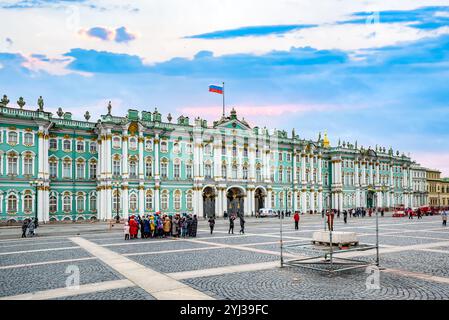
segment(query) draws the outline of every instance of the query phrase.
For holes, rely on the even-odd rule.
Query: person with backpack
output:
[[[192,220],[191,221],[191,227],[190,236],[192,237],[196,237],[197,233],[198,220],[196,215],[194,215]]]

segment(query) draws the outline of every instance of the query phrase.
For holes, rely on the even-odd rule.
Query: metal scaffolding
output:
[[[280,257],[281,267],[288,266],[301,267],[318,271],[323,271],[332,274],[348,270],[360,268],[365,268],[369,266],[380,266],[379,255],[379,234],[378,213],[376,209],[376,245],[361,244],[357,243],[354,247],[350,247],[343,249],[340,247],[334,248],[334,244],[332,239],[333,227],[329,231],[329,246],[318,246],[311,241],[292,244],[284,245],[283,240],[283,218],[281,215],[280,224]],[[375,257],[375,261],[364,260],[339,256],[349,252],[360,252],[374,249],[376,250]],[[291,258],[287,259],[283,256],[287,250]],[[326,231],[326,216],[324,219],[324,231]],[[291,257],[293,255],[297,255],[297,257]]]

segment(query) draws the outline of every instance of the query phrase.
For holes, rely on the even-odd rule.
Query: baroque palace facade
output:
[[[385,148],[365,148],[346,142],[331,146],[326,134],[314,140],[301,139],[294,131],[289,135],[284,131],[252,127],[243,119],[239,119],[235,110],[208,126],[207,121],[197,117],[191,125],[188,117],[180,116],[175,122],[170,115],[162,122],[162,115],[156,110],[152,112],[129,110],[125,117],[111,115],[112,105],[108,105],[108,113],[95,122],[90,121],[90,114],[86,112],[85,121],[73,120],[71,113],[59,109],[56,115],[44,111],[43,100],[39,97],[37,110],[25,110],[22,97],[17,102],[20,108],[7,106],[10,101],[4,95],[0,104],[0,221],[18,221],[37,212],[38,219],[43,222],[64,220],[113,219],[118,212],[122,217],[160,211],[168,213],[183,212],[193,213],[201,217],[213,215],[221,218],[225,212],[240,212],[252,216],[260,207],[304,212],[361,207],[417,206],[426,204],[426,170],[404,155]]]

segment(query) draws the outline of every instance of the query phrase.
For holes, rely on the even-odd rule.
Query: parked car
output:
[[[258,216],[261,217],[277,217],[278,215],[276,211],[272,209],[268,208],[261,208],[260,210],[259,208]]]

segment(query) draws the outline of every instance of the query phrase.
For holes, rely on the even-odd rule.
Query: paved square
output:
[[[276,218],[254,219],[248,217],[244,235],[238,235],[238,223],[234,235],[228,235],[228,222],[224,220],[217,221],[213,236],[209,233],[207,222],[200,220],[197,238],[175,239],[171,238],[124,241],[121,227],[110,230],[107,224],[81,225],[76,228],[76,233],[70,232],[73,227],[63,225],[39,227],[40,235],[34,238],[20,239],[20,229],[0,229],[0,299],[77,299],[81,300],[130,299],[386,299],[449,299],[449,228],[442,227],[440,217],[425,217],[421,220],[387,217],[379,218],[381,266],[379,289],[368,289],[366,285],[370,275],[362,269],[345,272],[331,277],[324,273],[291,267],[280,268],[280,220]],[[314,231],[323,229],[323,222],[320,216],[302,216],[299,231],[294,230],[292,219],[286,218],[283,225],[283,238],[286,245],[310,241]],[[340,219],[336,219],[335,230],[357,232],[361,243],[375,244],[375,217],[350,218],[347,225]],[[375,251],[357,252],[351,255],[373,261]],[[79,286],[75,288],[66,287],[72,278],[79,276]],[[286,258],[292,257],[299,252],[287,248],[284,252]],[[67,235],[60,235],[67,229]]]

